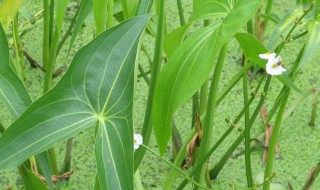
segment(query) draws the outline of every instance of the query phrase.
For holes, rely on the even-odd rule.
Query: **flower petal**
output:
[[[267,53],[263,54],[259,54],[259,57],[262,59],[268,59],[273,58],[277,55],[274,53]]]
[[[138,149],[139,147],[143,142],[143,137],[139,134],[134,134],[134,149]]]

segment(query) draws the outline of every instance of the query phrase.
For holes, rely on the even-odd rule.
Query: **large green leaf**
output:
[[[0,23],[0,101],[4,103],[7,108],[10,112],[12,118],[17,119],[26,108],[30,103],[31,105],[31,100],[25,87],[19,78],[12,70],[10,66],[8,44],[5,33]]]
[[[0,170],[15,168],[30,156],[36,154],[54,146],[55,143],[61,142],[75,135],[89,126],[99,126],[96,144],[96,153],[99,177],[99,181],[102,189],[133,189],[133,143],[132,114],[134,71],[134,65],[139,38],[150,16],[144,16],[131,19],[103,33],[90,43],[77,52],[66,74],[54,88],[29,106],[26,110],[5,132],[0,138]]]
[[[193,34],[176,49],[159,75],[155,89],[152,114],[152,120],[158,145],[160,150],[160,153],[163,154],[171,134],[171,119],[174,112],[179,106],[194,94],[207,79],[212,69],[215,57],[220,48],[238,31],[243,27],[246,23],[255,13],[262,1],[260,0],[238,0],[230,10],[230,11],[221,23],[218,23],[201,29]]]

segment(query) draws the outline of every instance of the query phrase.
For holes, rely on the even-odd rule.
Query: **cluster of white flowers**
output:
[[[260,58],[268,60],[267,64],[266,65],[266,72],[271,75],[279,75],[286,71],[287,70],[282,67],[282,61],[280,56],[276,56],[276,53],[267,53],[263,54],[259,54],[259,56]]]
[[[143,142],[143,137],[139,134],[134,134],[134,148],[135,150],[139,148],[139,147]]]

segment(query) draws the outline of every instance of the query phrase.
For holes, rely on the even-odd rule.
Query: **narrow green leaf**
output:
[[[66,56],[67,58],[70,52],[71,48],[73,45],[78,33],[79,32],[81,28],[83,23],[90,13],[92,9],[92,4],[93,6],[92,0],[82,0],[80,5],[79,8],[80,9],[77,17],[75,23],[72,33],[72,35],[70,41],[68,52],[68,55]]]
[[[19,170],[21,177],[23,178],[25,190],[48,190],[47,186],[30,170],[29,169],[25,169],[22,167],[20,167]]]
[[[154,1],[155,0],[139,0],[139,1],[136,12],[136,16],[139,16],[144,15],[150,13],[150,11],[153,5]]]
[[[105,166],[99,169],[99,182],[108,186],[101,186],[102,189],[133,189],[133,140],[132,117],[134,66],[139,38],[151,15],[147,15],[129,20],[100,34],[97,38],[77,52],[66,74],[54,88],[29,106],[26,110],[5,132],[0,138],[0,170],[12,169],[16,167],[29,157],[45,150],[75,135],[84,129],[99,122],[100,128],[97,136],[96,149],[97,164]],[[114,162],[107,162],[112,158]],[[111,156],[106,159],[105,155]]]
[[[187,25],[182,26],[173,31],[168,35],[166,37],[163,43],[163,48],[168,57],[170,57],[175,49],[178,47],[183,40],[188,29],[190,25],[191,24],[187,24]]]
[[[69,2],[69,0],[64,0],[62,1],[56,1],[56,29],[60,34],[61,30],[61,29],[63,21],[65,14],[66,9]]]
[[[94,18],[96,26],[96,35],[100,34],[102,32],[106,29],[106,24],[107,6],[107,0],[93,0],[93,10]]]
[[[121,0],[122,4],[123,14],[125,20],[129,18],[131,18],[135,15],[138,3],[138,0]]]
[[[53,190],[53,185],[52,181],[50,165],[49,166],[50,161],[48,160],[48,156],[46,156],[47,152],[43,152],[41,153],[36,155],[35,157],[38,165],[39,165],[41,172],[45,178],[49,187],[50,190]]]
[[[249,60],[256,64],[260,67],[264,69],[266,68],[266,60],[259,58],[259,54],[263,54],[264,53],[269,52],[261,43],[256,37],[250,34],[246,33],[236,33],[235,37],[239,43],[248,59]],[[298,92],[302,92],[301,91],[293,82],[285,72],[284,74],[275,76],[278,80],[287,86]]]
[[[30,103],[31,105],[31,100],[25,87],[18,76],[13,72],[10,66],[9,53],[8,44],[5,33],[3,29],[0,23],[0,101],[4,103],[7,108],[10,112],[11,116],[16,120],[26,108]]]
[[[223,18],[232,10],[235,5],[236,1],[225,1],[214,0],[210,1],[200,1],[196,6],[194,9],[194,12],[190,20],[194,20],[192,21],[199,20],[209,19],[218,18]]]
[[[171,123],[172,115],[179,106],[194,94],[207,79],[211,71],[214,62],[213,60],[221,47],[224,44],[238,31],[244,26],[249,19],[253,17],[255,13],[262,1],[260,0],[253,1],[249,0],[239,0],[230,11],[226,17],[219,23],[201,29],[193,34],[176,49],[159,75],[155,89],[152,114],[152,120],[159,149],[161,154],[163,154],[166,148],[169,139],[171,135]]]

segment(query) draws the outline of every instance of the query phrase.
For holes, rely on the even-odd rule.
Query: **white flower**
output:
[[[276,54],[274,53],[268,53],[264,54],[259,54],[259,57],[263,59],[267,59],[268,61],[266,65],[266,72],[271,75],[279,75],[286,71],[287,70],[282,67],[282,63],[281,56],[276,56]]]
[[[143,142],[143,137],[139,134],[134,134],[134,148],[135,150],[139,148],[139,147]]]

